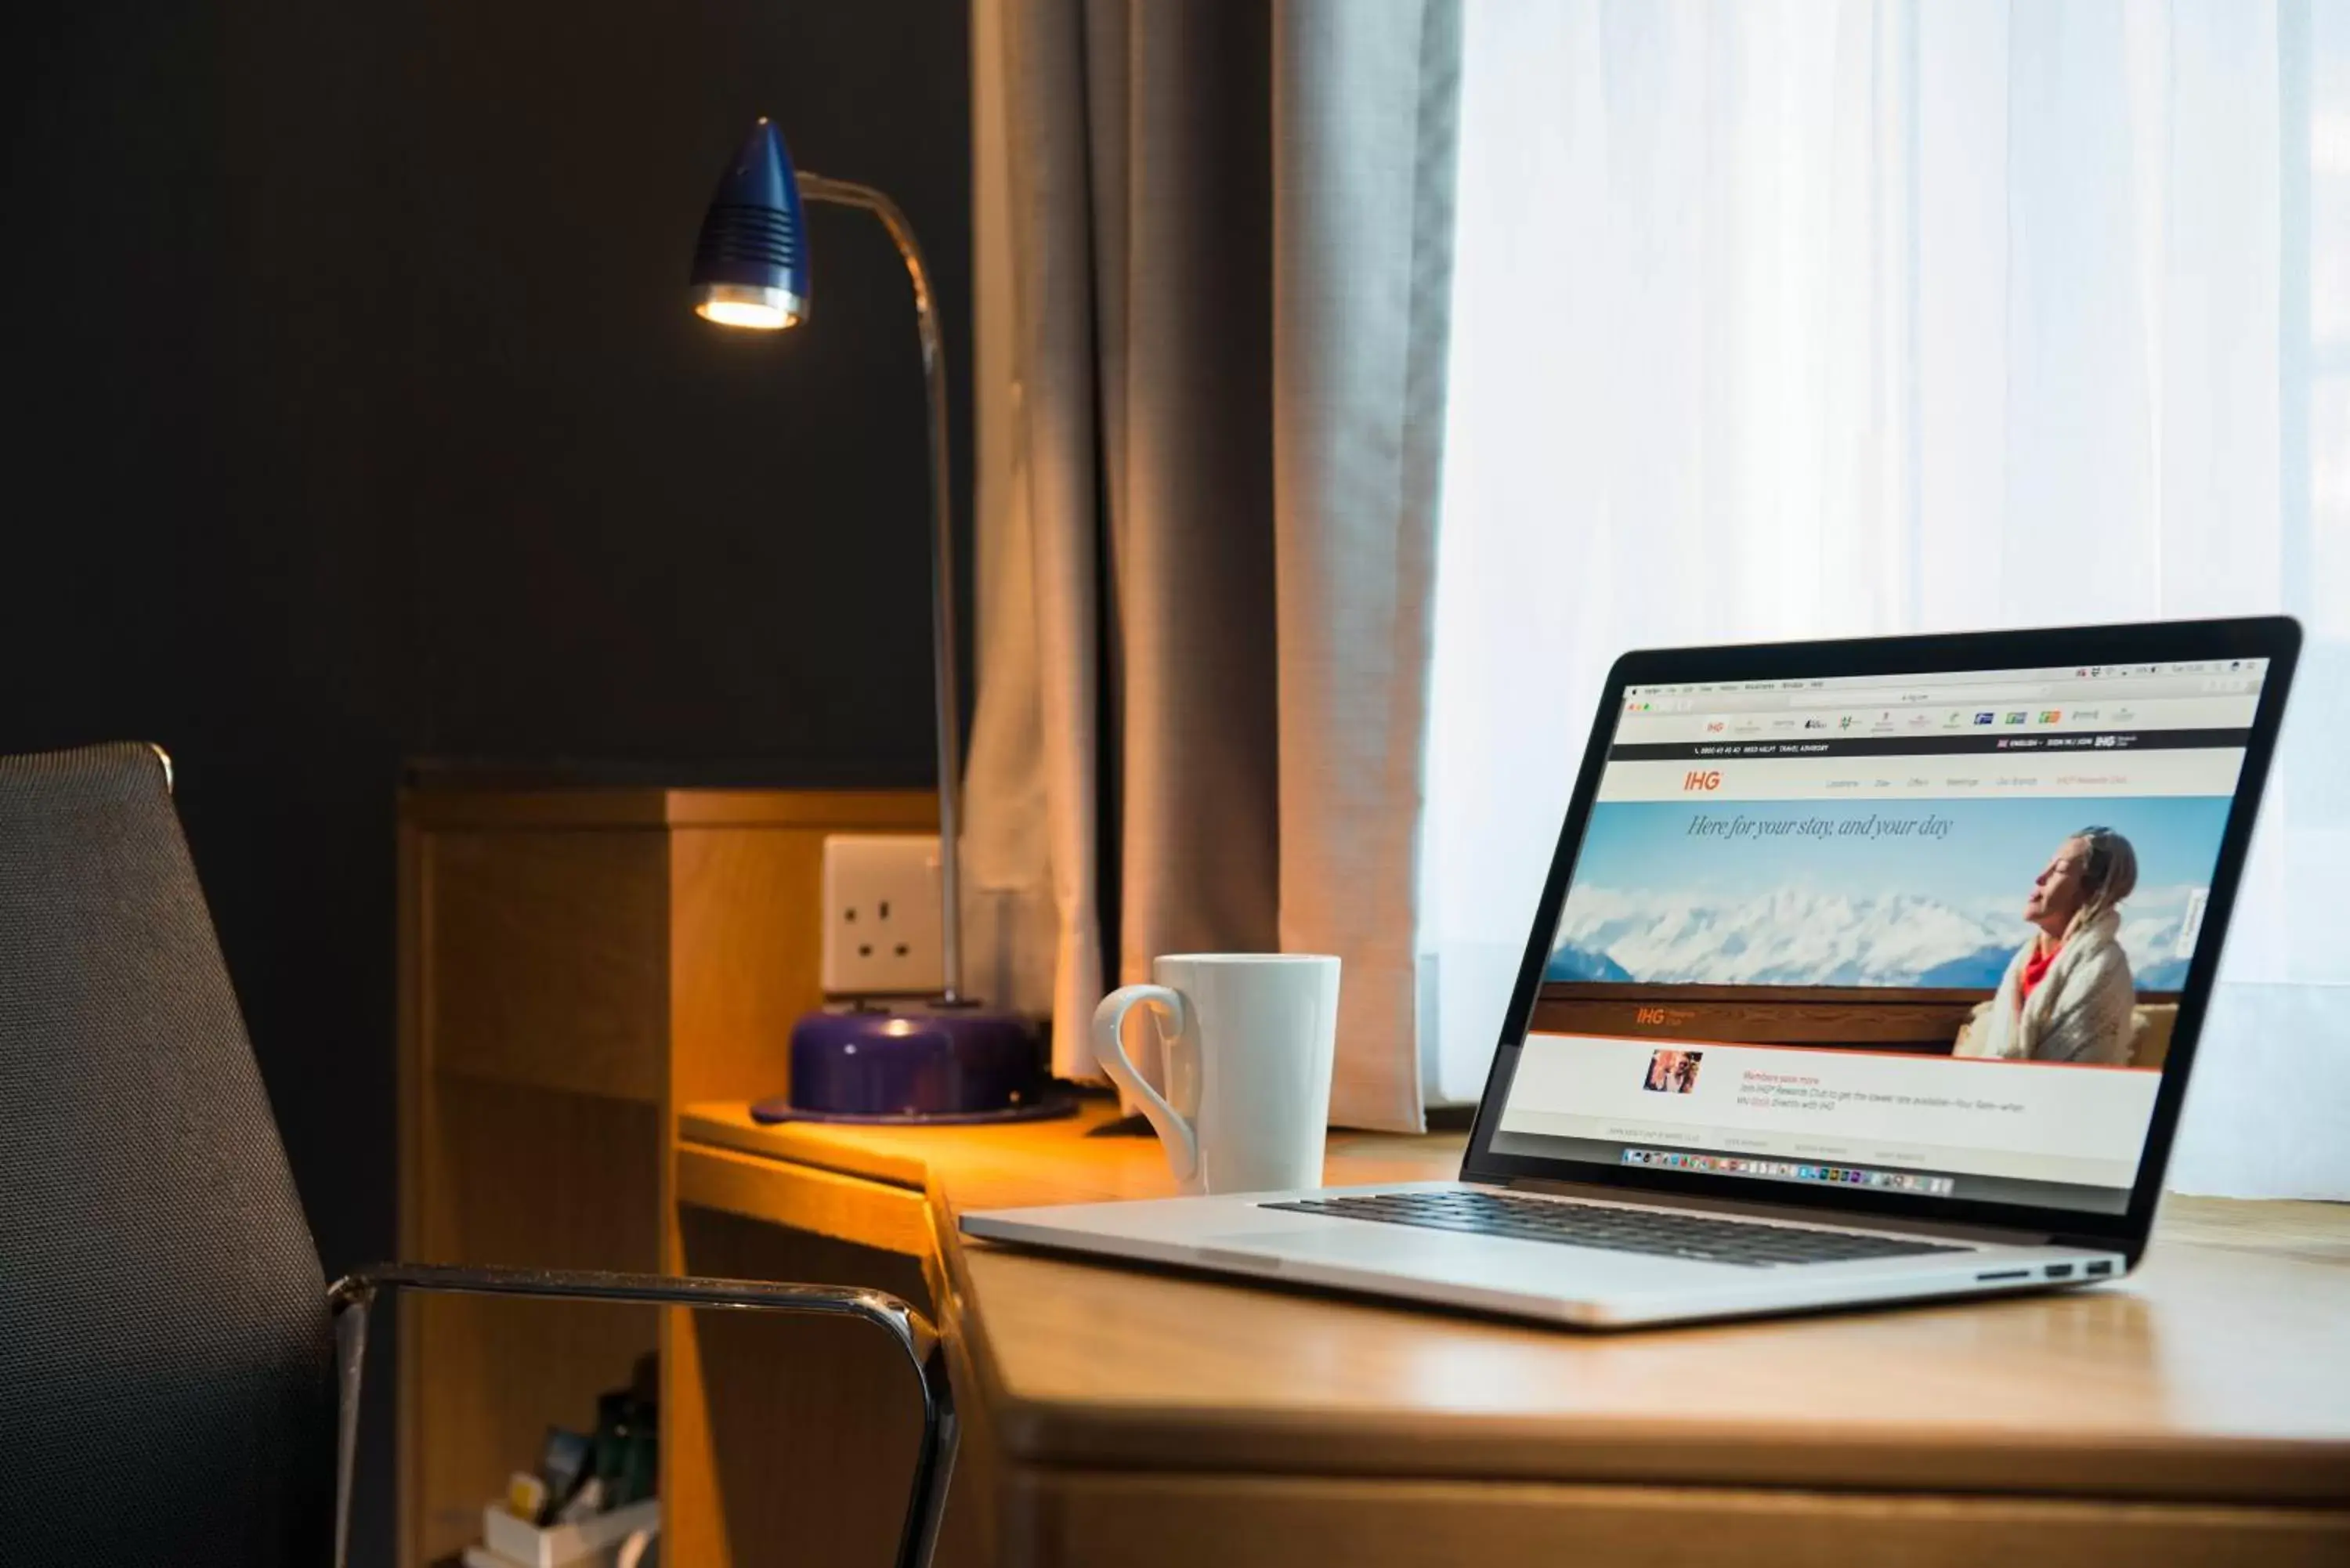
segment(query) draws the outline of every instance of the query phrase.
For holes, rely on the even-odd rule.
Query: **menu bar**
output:
[[[1750,741],[1733,740],[1617,744],[1607,753],[1610,762],[1828,757],[1911,756],[2005,753],[2095,752],[2242,748],[2249,743],[2250,731],[2242,729],[2159,729],[2144,731],[2002,735],[1968,733]]]
[[[1636,707],[1618,715],[1614,740],[1619,744],[1673,741],[1739,741],[1978,734],[2010,736],[2054,732],[2079,733],[2106,730],[2250,729],[2258,711],[2258,699],[2252,695],[2216,693],[2169,697],[2056,701],[2043,697],[1970,700],[1935,706],[1850,706],[1815,710],[1660,711]]]
[[[1948,705],[1971,701],[2016,703],[2043,700],[2067,702],[2194,696],[2257,696],[2266,672],[2266,660],[2254,659],[2013,670],[1680,684],[1625,687],[1618,696],[1627,712],[1746,711],[1843,706],[1864,702],[1896,707]]]
[[[1936,686],[1955,683],[2013,682],[2054,680],[2111,680],[2161,677],[2240,675],[2259,679],[2266,674],[2267,659],[2243,659],[1968,671],[1938,671],[1862,676],[1674,684],[1625,688],[1627,694],[1727,693],[1815,690],[1852,690],[1894,686]]]

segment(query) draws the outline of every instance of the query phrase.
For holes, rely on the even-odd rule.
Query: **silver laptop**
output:
[[[2144,1250],[2301,638],[2293,621],[2276,618],[1630,653],[1611,671],[1457,1180],[967,1213],[963,1231],[993,1241],[1599,1328],[2076,1286],[2128,1273]]]

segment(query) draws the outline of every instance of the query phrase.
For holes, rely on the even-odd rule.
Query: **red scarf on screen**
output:
[[[2020,976],[2020,1001],[2028,1001],[2033,991],[2044,978],[2062,950],[2064,944],[2060,942],[2033,954],[2026,960]]]

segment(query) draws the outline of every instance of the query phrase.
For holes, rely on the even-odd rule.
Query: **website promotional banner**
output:
[[[2175,992],[2185,978],[2230,803],[2224,795],[1982,799],[1867,804],[1827,802],[1600,802],[1594,809],[1545,978],[1647,983],[1963,988],[1995,988],[2019,948],[2035,934],[2022,912],[2051,858],[2083,827],[2102,826],[2126,842],[2136,858],[2136,887],[2116,903],[2119,947],[2136,990]]]

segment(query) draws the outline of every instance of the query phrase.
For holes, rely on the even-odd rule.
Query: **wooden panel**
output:
[[[1869,1048],[1927,1054],[1948,1054],[1976,1006],[1994,994],[1988,989],[1646,984],[1589,981],[1553,981],[1542,986],[1531,1024],[1535,1030],[1654,1039],[1665,1044],[1713,1042]],[[2175,1001],[2175,992],[2145,992],[2140,1011],[2152,1012]]]
[[[2046,1568],[2105,1568],[2114,1563],[2174,1568],[2301,1568],[2350,1561],[2350,1514],[2292,1511],[1946,1497],[1393,1481],[1369,1482],[1222,1475],[1164,1477],[1042,1471],[1014,1484],[1007,1556],[1045,1568],[1118,1563],[1124,1568],[1284,1568],[1313,1562],[1369,1568],[1454,1568],[1464,1563],[1607,1564],[1607,1568],[1687,1568],[1717,1563],[1750,1568],[1846,1568],[1855,1563],[1957,1568],[2009,1561]]]
[[[2142,1069],[2159,1069],[2165,1064],[2176,1027],[2178,1009],[2176,1003],[2149,1005],[2142,1002],[2136,1010],[2140,1027],[2133,1046],[2130,1065]]]
[[[795,1167],[718,1148],[686,1147],[678,1155],[678,1201],[918,1259],[932,1252],[929,1204],[920,1192],[862,1180],[808,1167]]]
[[[1993,994],[1990,988],[1853,986],[1849,985],[1692,984],[1627,981],[1553,981],[1544,982],[1540,992],[1544,999],[1652,1004],[1661,997],[1675,1002],[1740,1003],[1763,1002],[1777,1004],[1814,1003],[1832,1006],[1877,1005],[1971,1005]]]
[[[996,1563],[1021,1562],[1004,1554],[1003,1498],[1012,1475],[985,1408],[973,1396],[980,1386],[963,1345],[949,1337],[946,1342],[951,1381],[958,1401],[959,1443],[934,1561],[938,1568],[995,1568]],[[926,1272],[932,1274],[932,1303],[937,1303],[939,1284],[934,1259]],[[944,1312],[933,1310],[933,1324],[943,1320]]]
[[[796,1016],[821,1004],[820,947],[822,844],[826,832],[929,826],[935,818],[931,796],[896,794],[770,794],[696,791],[671,795],[678,826],[671,832],[671,1017],[667,1106],[705,1096],[782,1095],[788,1087],[788,1039]],[[789,1475],[825,1474],[837,1460],[830,1434],[814,1428],[779,1428],[780,1408],[808,1408],[843,1371],[828,1354],[843,1325],[817,1324],[814,1341],[788,1336],[808,1326],[795,1323],[712,1324],[708,1315],[673,1309],[663,1315],[663,1483],[669,1561],[707,1563],[809,1561],[778,1497],[809,1496],[757,1483],[741,1472],[753,1462]],[[679,1151],[672,1137],[663,1163],[664,1266],[674,1271],[818,1281],[845,1275],[808,1273],[805,1257],[774,1252],[779,1232],[767,1232],[764,1256],[711,1241],[689,1257],[690,1227],[723,1239],[729,1222],[685,1204],[791,1223],[816,1235],[879,1231],[902,1253],[928,1251],[928,1216],[919,1197],[833,1179],[775,1183],[773,1170],[713,1151]],[[778,1375],[792,1380],[798,1403],[763,1407]],[[847,1366],[870,1367],[870,1347],[852,1349]]]
[[[824,838],[830,832],[894,827],[899,819],[930,810],[929,797],[879,792],[740,796],[725,792],[691,792],[690,804],[701,822],[758,821],[748,806],[790,805],[789,826],[780,814],[764,825],[679,826],[671,836],[671,1046],[667,1090],[671,1106],[717,1097],[758,1097],[787,1091],[789,1032],[798,1016],[821,1005],[822,870]]]
[[[496,788],[424,784],[407,788],[400,802],[403,818],[419,828],[434,832],[475,829],[632,828],[643,831],[666,826],[670,792],[660,788],[595,787]]]
[[[682,828],[672,834],[671,856],[671,1051],[667,1088],[672,1104],[721,1096],[750,1098],[783,1093],[787,1086],[789,1036],[795,1017],[822,1004],[820,967],[822,833],[776,828]]]
[[[681,1110],[677,1134],[682,1142],[720,1146],[789,1164],[806,1166],[921,1191],[935,1160],[949,1150],[958,1152],[972,1147],[977,1133],[1028,1134],[1024,1140],[1051,1149],[1060,1147],[1045,1129],[1060,1130],[1062,1123],[1024,1124],[1004,1128],[942,1127],[920,1129],[927,1137],[909,1145],[902,1129],[805,1122],[762,1124],[750,1117],[746,1103],[733,1102],[692,1102]]]
[[[1176,1189],[1160,1146],[1149,1133],[1111,1135],[1119,1119],[1116,1102],[1104,1093],[1082,1096],[1076,1114],[1065,1119],[996,1126],[895,1127],[798,1122],[763,1127],[740,1102],[690,1105],[680,1117],[680,1135],[690,1147],[707,1146],[931,1193],[934,1201],[957,1209],[1171,1196]],[[1464,1140],[1459,1134],[1417,1137],[1339,1131],[1330,1134],[1325,1178],[1334,1183],[1449,1178],[1457,1175]]]
[[[402,1255],[422,1260],[680,1269],[682,1243],[660,1217],[675,1209],[666,1121],[682,1096],[751,1096],[784,1089],[789,1023],[818,1001],[821,838],[828,831],[920,831],[936,821],[928,791],[742,791],[543,787],[421,785],[403,794],[400,846],[400,1119]],[[421,1300],[401,1303],[400,1561],[412,1565],[452,1552],[478,1532],[478,1509],[513,1467],[529,1462],[548,1421],[588,1419],[585,1397],[619,1383],[660,1330],[652,1311]],[[685,1341],[685,1379],[668,1367],[664,1394],[693,1424],[705,1421],[693,1342]],[[917,1196],[898,1195],[895,1235],[906,1250],[929,1222]],[[780,1434],[745,1425],[740,1438],[751,1452],[775,1452]],[[671,1515],[691,1532],[695,1521],[672,1496]]]
[[[1650,988],[1639,1002],[1554,995],[1546,987],[1534,1009],[1531,1028],[1547,1032],[1591,1033],[1621,1038],[1655,1038],[1662,1044],[1713,1042],[1867,1047],[1948,1054],[1976,1004],[1991,993],[1977,994],[1963,1002],[1914,1002],[1897,991],[1873,1000],[1846,996],[1841,1001],[1782,1001],[1758,997],[1737,1000],[1687,1000],[1677,988]]]
[[[429,784],[411,787],[402,795],[403,818],[417,826],[437,830],[484,828],[653,829],[674,826],[732,826],[897,832],[926,830],[936,826],[935,794],[925,790],[747,790],[592,786],[494,788]]]
[[[671,1312],[664,1333],[671,1383],[691,1391],[663,1410],[667,1513],[662,1560],[709,1568],[820,1563],[831,1568],[882,1567],[892,1560],[920,1435],[920,1397],[914,1373],[886,1334],[848,1320],[787,1318],[757,1314]],[[892,1292],[927,1310],[927,1291],[917,1262],[692,1208],[679,1216],[684,1261],[695,1274],[861,1285]]]
[[[658,1112],[650,1105],[483,1081],[444,1079],[438,1085],[427,1156],[434,1179],[425,1189],[414,1261],[641,1271],[657,1266],[660,1236],[653,1179],[659,1147]],[[403,1355],[413,1368],[410,1562],[432,1560],[479,1539],[481,1505],[502,1493],[505,1476],[534,1462],[547,1425],[592,1423],[597,1393],[629,1382],[637,1358],[652,1350],[659,1335],[656,1309],[421,1296],[406,1308]]]
[[[667,1023],[667,842],[661,834],[437,832],[427,840],[433,902],[430,929],[428,1018],[434,1070],[575,1092],[660,1102],[662,1046]]]
[[[429,1158],[439,1179],[430,1184],[414,1262],[557,1267],[646,1269],[658,1266],[660,1219],[652,1180],[659,1144],[658,1112],[650,1105],[494,1082],[444,1078],[438,1083]]]
[[[396,1116],[399,1258],[414,1259],[423,1255],[430,1178],[427,1033],[424,1023],[431,901],[424,835],[403,819],[396,836]],[[404,1565],[422,1562],[422,1370],[421,1303],[402,1296],[395,1300],[400,1353],[396,1355],[394,1563]]]
[[[665,804],[669,822],[675,826],[754,826],[808,829],[819,832],[921,832],[936,828],[936,796],[929,791],[884,790],[762,791],[697,789],[669,792]]]

